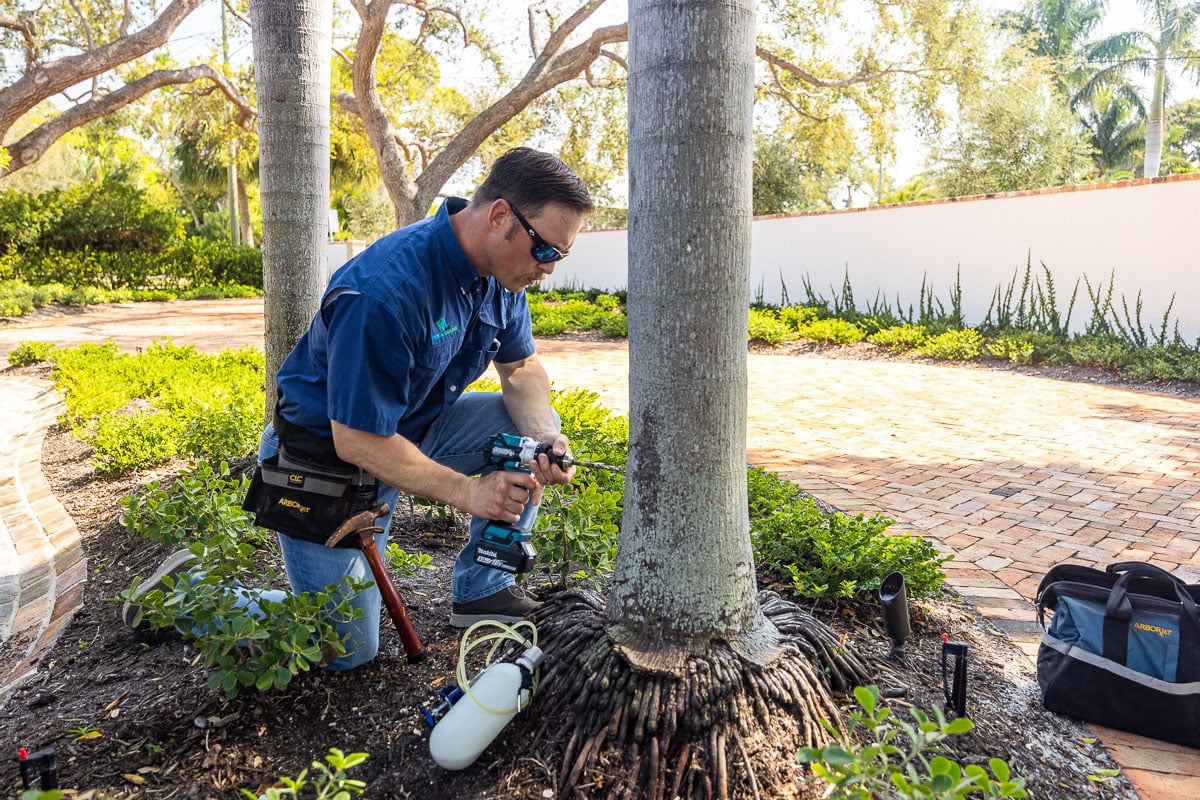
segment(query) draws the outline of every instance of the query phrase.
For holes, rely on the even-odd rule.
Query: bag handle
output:
[[[1139,562],[1124,562],[1115,566],[1131,565],[1135,567],[1122,573],[1111,589],[1106,606],[1103,627],[1103,657],[1123,665],[1127,659],[1129,625],[1132,618],[1132,604],[1128,597],[1128,585],[1136,580],[1153,580],[1161,585],[1168,578],[1167,584],[1173,588],[1181,606],[1181,618],[1189,621],[1200,634],[1200,611],[1186,584],[1157,567]],[[1147,570],[1140,567],[1152,567]]]
[[[1104,570],[1110,575],[1117,576],[1132,574],[1139,574],[1166,579],[1181,586],[1185,585],[1184,581],[1159,566],[1147,562],[1133,561],[1126,561],[1110,564]]]

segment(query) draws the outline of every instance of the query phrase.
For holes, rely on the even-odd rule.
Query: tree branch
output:
[[[18,80],[0,90],[0,138],[8,131],[16,120],[43,100],[76,84],[131,61],[161,46],[185,18],[200,5],[203,0],[173,0],[156,19],[140,30],[84,53],[66,57],[44,64],[35,64]]]
[[[247,27],[250,27],[250,20],[240,13],[230,0],[223,0],[223,4],[232,16]]]
[[[839,79],[823,79],[760,46],[756,50],[756,55],[767,63],[788,73],[813,87],[825,89],[844,88],[881,79],[888,74],[908,74],[917,75],[947,70],[941,68],[933,69],[909,68],[894,66],[869,71],[865,64],[853,77]]]
[[[548,50],[542,53],[515,87],[466,124],[416,179],[418,189],[417,206],[427,206],[434,194],[490,135],[518,114],[538,97],[558,85],[576,77],[599,56],[605,45],[628,40],[628,24],[623,23],[597,29],[582,43],[564,52],[553,53]],[[583,7],[550,36],[547,48],[554,42],[561,43],[564,37],[560,35],[566,26],[576,27],[604,0],[594,0]]]
[[[37,161],[45,152],[47,148],[67,132],[126,106],[150,92],[167,86],[191,83],[200,80],[210,80],[241,112],[237,123],[244,127],[247,120],[258,113],[222,75],[206,65],[196,65],[184,69],[155,71],[110,93],[94,97],[57,115],[8,146],[12,159],[0,176],[6,176]]]

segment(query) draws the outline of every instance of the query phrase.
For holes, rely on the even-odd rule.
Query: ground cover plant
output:
[[[26,342],[9,353],[10,364],[26,364],[49,359],[56,365],[54,375],[67,408],[62,423],[93,447],[97,468],[106,472],[123,472],[160,464],[177,457],[215,460],[251,450],[260,434],[264,356],[258,349],[227,350],[215,355],[200,354],[192,347],[158,341],[138,354],[120,353],[113,342],[58,349],[45,343]]]
[[[111,289],[99,288],[91,285],[77,286],[60,283],[31,284],[20,279],[0,280],[0,317],[17,318],[54,304],[66,306],[80,306],[107,303],[138,302],[160,302],[174,300],[212,299],[261,296],[262,288],[235,283],[217,286],[201,284],[187,289],[162,288],[144,289],[115,288]]]

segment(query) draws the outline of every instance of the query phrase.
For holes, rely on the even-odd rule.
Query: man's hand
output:
[[[498,470],[470,481],[466,501],[460,508],[474,516],[511,523],[518,522],[532,491],[535,500],[540,500],[542,488],[537,479],[529,473]]]
[[[566,485],[572,480],[577,469],[573,466],[566,470],[551,462],[547,455],[542,454],[529,463],[529,469],[540,485],[535,499],[540,500],[541,493],[539,488],[548,485]],[[554,454],[561,457],[569,453],[569,443],[567,437],[562,434],[557,434],[548,441]]]

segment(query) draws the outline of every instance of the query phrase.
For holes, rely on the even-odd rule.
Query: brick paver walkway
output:
[[[1038,634],[1030,601],[1042,573],[1065,559],[1102,566],[1120,559],[1152,560],[1191,581],[1200,581],[1200,401],[987,370],[895,362],[751,354],[747,460],[784,474],[810,492],[848,513],[882,511],[956,557],[946,565],[950,584],[1031,653]],[[112,338],[128,350],[165,336],[207,351],[262,342],[261,300],[131,305],[93,311],[63,320],[0,329],[0,355],[24,339],[66,344]],[[1200,753],[1114,732],[1101,732],[1144,800],[1200,796]],[[557,388],[580,387],[598,391],[604,404],[618,412],[627,410],[627,354],[624,344],[544,341],[538,347]],[[4,425],[27,430],[28,419]],[[0,516],[8,525],[8,505],[2,505]]]

